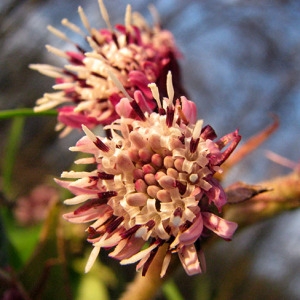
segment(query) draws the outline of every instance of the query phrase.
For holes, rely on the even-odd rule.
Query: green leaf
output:
[[[16,118],[14,118],[12,122],[11,127],[6,145],[5,153],[3,159],[3,168],[2,172],[3,182],[3,190],[5,195],[9,194],[9,193],[11,189],[11,182],[14,164],[16,155],[21,139],[22,131],[23,133],[24,118],[20,117]]]
[[[60,222],[61,216],[61,204],[57,202],[53,204],[50,210],[41,233],[40,239],[35,251],[27,264],[20,274],[19,278],[22,284],[32,299],[41,299],[45,300],[62,299],[72,299],[70,288],[68,275],[66,268],[64,245],[64,240],[62,234],[62,230]]]
[[[162,287],[162,290],[166,298],[166,299],[171,300],[184,300],[184,299],[181,294],[178,288],[175,283],[172,279],[170,279],[164,283]]]

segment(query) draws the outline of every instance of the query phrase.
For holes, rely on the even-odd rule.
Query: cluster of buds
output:
[[[213,232],[226,240],[230,240],[238,225],[221,217],[222,208],[227,202],[225,193],[219,182],[213,177],[215,173],[222,171],[220,166],[229,156],[240,141],[240,135],[235,131],[219,139],[210,125],[203,126],[203,120],[197,120],[196,105],[181,94],[182,90],[178,83],[179,75],[175,58],[177,54],[172,35],[158,27],[149,28],[141,17],[133,17],[129,6],[126,11],[125,25],[117,25],[117,31],[112,30],[106,10],[100,0],[100,9],[109,29],[97,30],[91,28],[82,10],[78,9],[83,23],[90,35],[86,38],[93,51],[87,53],[77,46],[79,52],[64,52],[50,47],[50,50],[68,59],[71,64],[60,69],[49,66],[32,66],[43,73],[54,76],[58,83],[53,87],[62,91],[52,94],[47,94],[38,101],[37,110],[44,109],[67,103],[73,104],[59,107],[59,120],[70,128],[82,127],[85,135],[69,150],[89,154],[75,163],[89,165],[89,171],[63,172],[62,179],[56,179],[58,184],[72,192],[75,196],[64,201],[69,205],[78,205],[75,210],[64,215],[65,220],[75,223],[87,223],[88,241],[94,245],[85,270],[90,270],[97,257],[101,248],[111,250],[109,256],[119,260],[121,264],[136,263],[144,276],[159,249],[164,245],[165,253],[160,275],[164,277],[173,253],[177,254],[187,274],[192,275],[201,273],[205,267],[200,243]],[[100,123],[109,134],[105,137],[98,137],[90,130]],[[80,33],[78,27],[64,20],[65,25]],[[65,39],[65,35],[51,27],[53,32]]]

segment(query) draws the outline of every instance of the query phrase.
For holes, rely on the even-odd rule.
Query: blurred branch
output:
[[[258,194],[246,201],[237,204],[227,205],[225,209],[224,218],[237,222],[240,227],[248,226],[252,224],[274,216],[285,211],[300,207],[300,172],[296,170],[288,175],[276,178],[259,183],[259,186],[268,192]],[[231,201],[229,192],[229,202]],[[230,186],[228,190],[233,189]]]
[[[121,297],[120,300],[133,300],[131,299],[140,300],[146,300],[153,299],[155,295],[167,278],[161,278],[160,275],[162,265],[166,250],[167,245],[161,246],[151,264],[145,276],[141,276],[141,272],[137,274],[134,281],[130,283],[127,289]]]

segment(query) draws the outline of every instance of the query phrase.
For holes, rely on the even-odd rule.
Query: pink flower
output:
[[[55,201],[57,201],[59,197],[57,189],[51,186],[43,184],[35,187],[28,195],[19,197],[16,202],[14,209],[14,214],[16,219],[20,224],[24,226],[28,226],[36,224],[42,221],[46,218],[50,204]]]
[[[90,47],[89,51],[74,43],[76,51],[63,51],[47,45],[48,50],[58,56],[67,60],[67,64],[61,68],[48,65],[32,64],[31,68],[37,70],[43,74],[55,78],[56,83],[53,87],[57,92],[44,94],[42,98],[37,101],[36,112],[58,107],[58,129],[68,126],[67,132],[72,128],[81,128],[81,123],[92,129],[96,125],[106,125],[119,118],[115,107],[125,95],[116,88],[108,73],[112,72],[122,84],[128,94],[132,97],[135,90],[139,90],[145,99],[148,108],[152,111],[156,109],[156,103],[153,99],[151,92],[147,87],[149,83],[154,82],[165,85],[166,75],[168,70],[174,71],[179,82],[179,69],[175,58],[179,56],[171,33],[163,30],[156,24],[153,28],[149,27],[141,16],[131,11],[130,5],[126,8],[125,25],[116,25],[114,30],[111,26],[107,12],[102,2],[100,1],[100,11],[109,28],[97,30],[91,27],[82,9],[79,7],[79,14],[85,28],[88,32],[87,36],[75,25],[64,19],[61,23],[76,33],[84,36]],[[62,32],[50,26],[47,28],[53,33],[64,40],[70,42],[69,38]],[[179,87],[176,95],[182,91]]]
[[[230,154],[238,144],[240,137],[236,131],[215,142],[216,134],[210,125],[202,127],[203,120],[195,121],[196,107],[184,97],[174,99],[174,91],[170,72],[167,77],[167,98],[161,98],[160,91],[154,83],[149,85],[158,106],[158,112],[149,112],[138,105],[140,94],[134,93],[135,98],[122,99],[120,113],[121,117],[104,128],[111,130],[111,138],[101,138],[94,135],[87,127],[82,126],[86,134],[71,150],[90,154],[91,155],[76,162],[80,164],[91,164],[95,170],[90,172],[63,172],[62,177],[69,180],[56,180],[60,185],[70,190],[75,196],[64,201],[68,205],[80,205],[75,211],[65,214],[65,219],[75,223],[93,223],[87,228],[88,240],[94,247],[86,267],[86,272],[91,268],[101,248],[114,250],[108,255],[119,260],[121,264],[137,263],[137,269],[142,269],[142,274],[145,274],[158,249],[164,244],[168,245],[160,276],[165,274],[172,254],[177,253],[187,274],[191,275],[201,273],[204,266],[204,258],[198,258],[202,238],[207,237],[208,231],[212,232],[229,241],[237,228],[237,224],[224,219],[214,213],[216,207],[221,212],[223,206],[226,202],[226,196],[222,187],[212,175],[220,171],[220,165]],[[132,111],[126,111],[125,106],[130,110],[135,110],[136,119],[130,117]]]

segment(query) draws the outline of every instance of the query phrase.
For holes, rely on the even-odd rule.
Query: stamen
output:
[[[113,31],[109,18],[109,15],[104,4],[102,0],[98,0],[98,2],[101,14],[106,24],[109,29],[109,30]]]
[[[199,138],[201,131],[202,126],[203,124],[203,120],[198,120],[195,126],[193,131],[192,138],[195,139]]]
[[[148,9],[152,17],[154,25],[159,26],[160,22],[161,23],[160,19],[159,14],[156,8],[153,4],[149,4],[151,5],[148,5]]]
[[[193,153],[196,151],[200,140],[200,135],[203,122],[203,120],[198,120],[193,131],[192,137],[190,143],[190,152]]]
[[[169,106],[168,105],[167,110],[166,123],[167,127],[172,127],[173,124],[175,109]]]
[[[68,42],[73,43],[63,32],[57,29],[50,25],[48,25],[47,28],[49,31],[55,35],[63,40]]]
[[[144,264],[142,272],[142,276],[145,276],[149,267],[155,256],[158,250],[158,247],[154,249],[150,252],[150,254],[148,258]]]
[[[142,121],[145,121],[146,119],[146,118],[143,112],[137,102],[133,99],[130,96],[125,89],[122,84],[116,76],[108,69],[107,68],[107,72],[109,76],[112,80],[116,86],[125,96],[128,99],[130,104],[135,112]]]
[[[106,230],[107,233],[111,233],[117,229],[119,225],[123,222],[124,218],[125,217],[120,217],[114,220],[110,223],[109,224]]]
[[[98,172],[98,178],[101,179],[107,180],[111,180],[115,177],[114,176],[113,174],[108,174],[104,172]]]
[[[79,34],[80,35],[85,37],[85,35],[79,27],[73,23],[68,20],[69,19],[64,18],[61,22],[63,26],[64,25],[65,26],[74,32]]]
[[[200,134],[201,138],[202,138],[206,140],[207,139],[214,140],[217,136],[214,130],[210,125],[206,125],[201,131],[201,136]]]
[[[167,75],[167,89],[168,97],[171,103],[173,103],[174,95],[174,90],[172,80],[172,74],[170,70]]]
[[[88,210],[91,208],[99,206],[107,203],[108,199],[109,198],[103,198],[101,199],[92,199],[86,202],[81,206],[74,211],[74,215],[76,215]]]
[[[60,57],[67,59],[69,59],[69,56],[63,51],[59,49],[49,45],[47,45],[45,46],[48,51]]]
[[[95,246],[92,251],[89,258],[85,268],[85,273],[89,272],[91,268],[96,260],[99,254],[101,247],[99,246]]]
[[[142,121],[145,121],[146,119],[146,118],[140,107],[136,101],[134,100],[133,99],[130,103],[131,106],[135,112]]]
[[[151,90],[153,96],[157,103],[159,109],[162,109],[162,107],[160,99],[159,91],[157,85],[155,83],[151,83],[149,84],[148,85],[148,86]]]
[[[31,64],[29,65],[30,69],[35,70],[39,72],[44,75],[55,78],[60,78],[64,76],[62,73],[62,69],[57,67],[54,67],[50,65],[44,64]]]
[[[80,17],[82,23],[89,33],[91,34],[91,27],[89,23],[88,19],[85,14],[81,6],[79,6],[78,9],[78,13]]]
[[[105,144],[97,137],[84,125],[82,125],[82,128],[85,133],[91,141],[95,144],[97,148],[104,152],[107,152],[111,149]]]
[[[126,8],[125,19],[125,21],[124,19],[126,29],[130,31],[131,27],[131,5],[128,4]]]
[[[121,238],[124,239],[125,239],[133,235],[141,226],[142,225],[134,225],[134,226],[125,231],[126,232],[121,233]]]
[[[105,199],[110,198],[116,196],[117,196],[117,192],[115,191],[104,191],[106,192],[102,192],[98,193],[99,200],[100,199]]]
[[[109,76],[112,80],[115,85],[125,96],[129,101],[132,101],[133,100],[127,92],[120,81],[119,80],[115,75],[115,74],[108,69],[106,69],[107,72]]]

